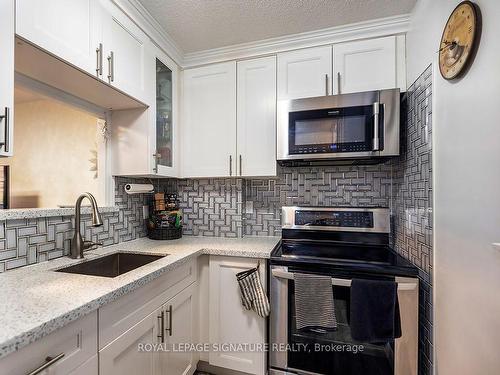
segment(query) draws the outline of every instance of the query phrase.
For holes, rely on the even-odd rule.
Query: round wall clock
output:
[[[443,31],[439,52],[439,66],[441,74],[445,79],[450,80],[458,77],[466,71],[470,64],[473,58],[479,43],[480,25],[480,12],[476,5],[470,1],[463,1],[454,9],[449,18]]]

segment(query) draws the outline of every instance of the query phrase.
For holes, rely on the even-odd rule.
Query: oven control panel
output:
[[[301,210],[295,212],[295,225],[302,226],[340,227],[355,228],[373,228],[373,212],[355,211],[313,211]]]

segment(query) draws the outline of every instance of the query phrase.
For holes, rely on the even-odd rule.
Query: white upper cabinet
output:
[[[236,176],[236,62],[228,62],[197,68],[184,70],[183,85],[182,161],[183,169],[182,174],[186,177],[217,177]]]
[[[149,39],[111,0],[43,0],[16,0],[16,33],[23,38],[63,60],[93,75],[135,98],[144,101],[146,96],[145,73],[145,65]]]
[[[96,75],[98,66],[98,49],[102,39],[102,30],[101,11],[98,0],[74,0],[70,1],[64,0],[16,0],[16,33],[23,38],[64,60],[91,74]],[[3,17],[3,21],[8,21],[8,17]]]
[[[153,57],[155,66],[154,67],[155,77],[153,91],[149,85],[147,89],[154,93],[154,97],[152,101],[151,114],[152,129],[150,138],[155,142],[151,142],[154,147],[152,154],[153,158],[153,171],[156,175],[163,176],[178,176],[178,170],[179,161],[178,152],[179,132],[178,119],[178,70],[177,66],[171,59],[158,49],[154,48],[156,52]]]
[[[238,176],[276,176],[276,56],[262,58],[237,62],[237,130]]]
[[[103,17],[103,78],[112,85],[137,99],[145,101],[146,94],[145,73],[146,60],[150,41],[148,37],[120,10],[108,0],[103,0],[102,5],[105,10]]]
[[[14,97],[14,0],[2,0],[0,3],[0,13],[2,16],[2,20],[0,23],[0,47],[2,52],[1,56],[0,71],[0,156],[11,156],[13,151],[12,146],[13,133]]]
[[[397,81],[397,73],[396,36],[380,38],[339,44],[334,46],[335,93],[347,93],[367,91],[394,88],[398,86]]]
[[[293,99],[328,95],[332,93],[331,89],[332,85],[332,46],[322,46],[324,47],[309,48],[278,54],[278,99]]]
[[[110,139],[113,153],[112,164],[112,175],[130,175],[156,177],[178,177],[179,171],[179,148],[178,83],[179,69],[177,65],[157,47],[151,46],[147,55],[145,70],[145,85],[146,89],[145,102],[151,106],[146,110],[142,109],[121,111],[113,111],[111,118],[112,130]]]

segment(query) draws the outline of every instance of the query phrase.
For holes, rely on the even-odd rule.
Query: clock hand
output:
[[[436,52],[440,52],[444,50],[445,49],[450,48],[452,49],[456,47],[457,46],[459,46],[457,42],[456,41],[450,42],[444,41],[445,45]]]

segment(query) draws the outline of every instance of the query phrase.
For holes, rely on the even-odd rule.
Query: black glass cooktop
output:
[[[418,273],[417,269],[405,259],[387,246],[381,245],[355,244],[350,244],[320,241],[316,242],[312,241],[281,241],[271,254],[271,263],[276,264],[299,265],[310,265],[339,268],[346,270],[359,271],[368,271],[399,275],[412,276]]]
[[[294,258],[309,259],[313,258],[327,260],[331,259],[339,261],[360,262],[366,262],[382,264],[389,264],[393,263],[393,253],[389,251],[387,247],[383,246],[375,246],[358,244],[358,245],[319,243],[312,242],[308,243],[290,242],[283,242],[281,248],[281,256],[287,258]]]

